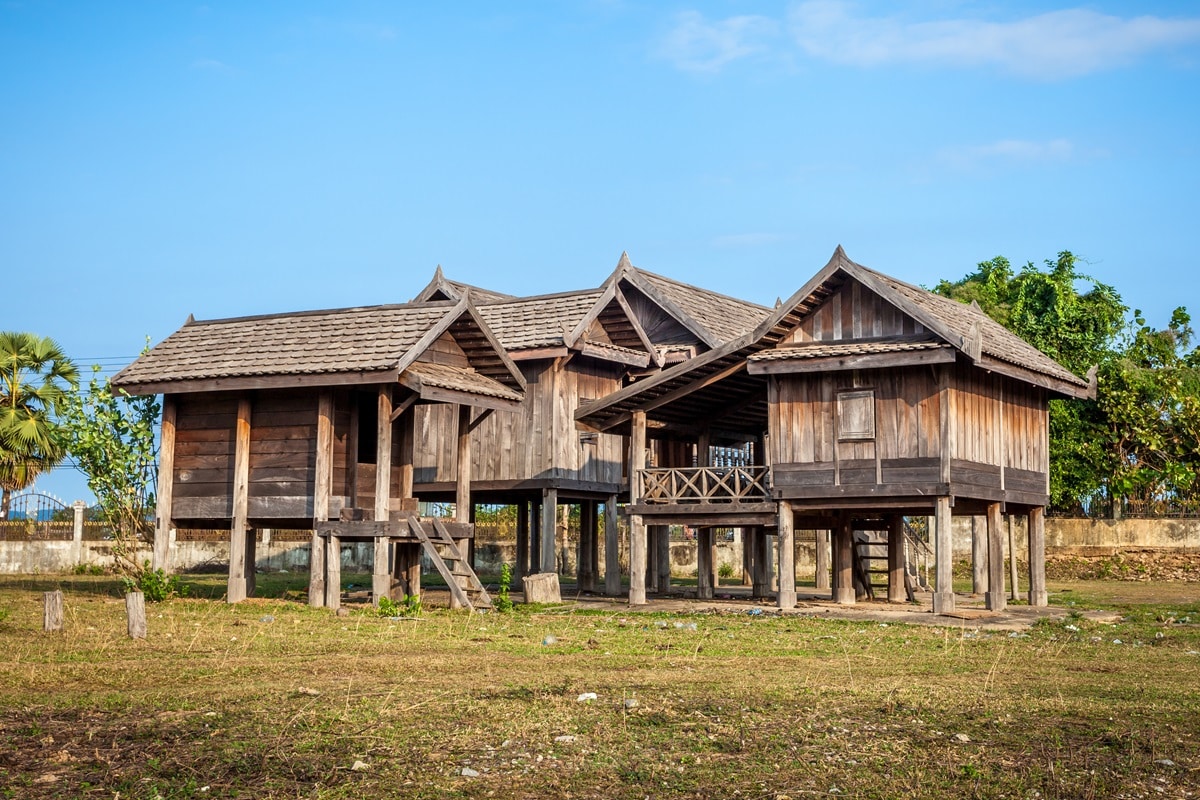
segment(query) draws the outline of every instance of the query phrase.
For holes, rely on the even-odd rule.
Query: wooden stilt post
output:
[[[64,612],[64,598],[61,589],[43,593],[43,628],[44,632],[54,632],[63,630]]]
[[[1028,511],[1028,532],[1029,589],[1028,600],[1030,606],[1043,607],[1048,606],[1048,594],[1045,581],[1045,536],[1044,525],[1045,511],[1044,507],[1035,507]]]
[[[404,500],[415,501],[414,486],[415,438],[416,410],[411,406],[398,418],[399,451],[397,468],[399,472],[399,495]],[[392,545],[394,567],[393,573],[400,586],[392,586],[392,595],[398,590],[407,596],[421,597],[421,559],[422,545],[415,543],[397,542]]]
[[[742,571],[741,582],[743,586],[752,587],[753,581],[755,529],[744,527],[738,529],[740,539],[742,543]]]
[[[790,501],[779,501],[777,526],[778,554],[778,581],[777,604],[780,609],[793,609],[796,604],[796,580],[794,534],[794,515]]]
[[[468,523],[472,520],[471,500],[472,461],[470,427],[472,408],[467,405],[459,405],[457,421],[456,480],[455,521],[459,523]],[[456,545],[460,553],[468,553],[469,541],[465,539],[456,540]],[[452,591],[449,604],[451,608],[461,608],[455,593]],[[466,580],[459,579],[459,585],[466,587]]]
[[[1006,513],[1005,518],[1007,533],[1007,537],[1010,581],[1009,592],[1009,597],[1010,601],[1015,602],[1019,599],[1017,558],[1016,547],[1016,541],[1014,531],[1013,515]]]
[[[580,591],[594,592],[596,587],[598,552],[598,503],[594,500],[585,500],[580,503],[580,532],[577,559],[577,584]]]
[[[830,575],[831,565],[830,561],[831,557],[830,531],[826,529],[817,529],[815,533],[815,588],[827,590],[831,589]]]
[[[654,538],[657,555],[656,559],[657,575],[656,589],[659,594],[665,595],[670,592],[671,576],[670,537],[670,527],[663,525],[653,526],[655,533]]]
[[[391,476],[393,460],[393,424],[391,418],[393,407],[392,385],[385,384],[378,387],[377,398],[376,467],[374,517],[376,522],[386,522],[390,519]],[[372,602],[377,607],[381,599],[390,595],[391,585],[391,571],[389,561],[389,537],[378,533],[374,540],[372,587]]]
[[[308,554],[308,605],[316,607],[325,605],[325,540],[317,532],[317,525],[328,521],[330,500],[334,486],[334,393],[324,389],[317,398],[317,450],[313,473],[312,502],[312,541]]]
[[[144,593],[136,590],[127,593],[125,598],[127,617],[127,632],[129,637],[135,639],[145,639],[147,635],[147,628]]]
[[[341,593],[341,537],[331,533],[325,537],[325,558],[326,568],[325,591],[325,607],[335,610],[340,607]]]
[[[529,561],[526,574],[531,575],[540,572],[542,528],[542,510],[543,504],[540,496],[530,502],[530,528]]]
[[[888,602],[895,603],[902,603],[906,601],[907,595],[905,584],[905,569],[903,516],[898,514],[888,515],[888,589],[887,594]]]
[[[617,516],[617,495],[609,495],[605,500],[604,521],[605,551],[605,595],[612,597],[618,596],[621,592],[620,556],[619,534]]]
[[[1004,562],[1003,531],[1001,525],[1000,503],[989,503],[987,507],[986,526],[988,550],[988,589],[986,595],[986,606],[988,610],[999,611],[1006,609],[1006,596],[1004,584]]]
[[[702,527],[697,530],[696,536],[697,548],[697,599],[712,599],[714,595],[714,588],[713,550],[712,546],[713,534],[713,529],[708,527]]]
[[[630,546],[629,550],[630,578],[629,604],[634,605],[646,604],[646,579],[647,545],[646,528],[641,515],[634,514],[629,517]],[[641,472],[645,467],[646,443],[646,415],[644,411],[633,411],[631,420],[629,480],[630,482],[630,503],[635,504],[641,500]]]
[[[513,571],[512,578],[514,585],[520,586],[523,578],[528,572],[530,537],[530,523],[529,500],[522,498],[516,506],[517,527],[516,536],[516,561]]]
[[[173,395],[164,395],[162,407],[162,420],[160,430],[159,466],[157,488],[153,557],[152,568],[170,572],[169,555],[170,530],[173,526],[172,519],[176,418],[176,404]]]
[[[855,604],[857,599],[853,581],[853,561],[852,557],[853,541],[853,524],[850,517],[843,515],[834,533],[833,552],[833,584],[832,599],[839,604]]]
[[[752,556],[751,569],[752,589],[751,594],[753,598],[765,598],[769,592],[769,576],[766,558],[768,547],[766,534],[764,529],[760,527],[756,527],[746,530],[753,530],[751,548]]]
[[[952,613],[955,609],[955,598],[953,588],[953,564],[950,497],[944,496],[936,499],[934,523],[935,565],[935,591],[933,595],[933,612],[939,614]]]
[[[551,488],[543,489],[541,512],[541,532],[539,573],[557,573],[556,547],[557,543],[557,489]]]
[[[972,595],[983,595],[989,591],[989,572],[990,524],[990,518],[986,516],[981,519],[978,515],[973,515],[970,520],[971,524],[972,560]]]
[[[245,535],[246,540],[245,553],[245,572],[246,590],[248,598],[254,596],[256,589],[256,575],[257,541],[258,531],[254,528],[247,528]]]
[[[248,527],[248,486],[251,410],[250,400],[244,397],[239,400],[236,426],[233,489],[233,510],[230,532],[230,563],[227,590],[227,602],[236,604],[247,597],[246,571],[247,567],[246,534]]]

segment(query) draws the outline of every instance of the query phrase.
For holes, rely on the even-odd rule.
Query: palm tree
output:
[[[53,339],[22,332],[0,332],[0,519],[7,519],[12,493],[29,486],[40,473],[51,468],[65,456],[65,449],[56,418],[63,409],[69,391],[78,386],[78,370]]]

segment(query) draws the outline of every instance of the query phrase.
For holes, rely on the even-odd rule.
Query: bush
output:
[[[167,575],[163,569],[150,569],[150,563],[147,559],[136,575],[132,576],[122,576],[122,583],[125,592],[141,591],[147,602],[162,602],[173,596],[184,597],[187,593],[187,587],[182,584],[176,575]]]
[[[509,591],[512,577],[511,569],[508,564],[502,564],[497,595],[493,603],[493,606],[497,612],[503,613],[511,611],[514,606],[513,602],[510,597]]]

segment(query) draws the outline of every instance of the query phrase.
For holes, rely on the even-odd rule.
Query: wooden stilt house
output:
[[[166,567],[168,534],[176,526],[230,529],[231,553],[228,598],[233,603],[253,593],[255,528],[313,529],[310,604],[336,606],[340,596],[340,541],[351,538],[375,542],[375,600],[398,589],[414,592],[422,547],[461,590],[453,593],[458,602],[469,602],[469,589],[480,589],[463,551],[474,534],[464,515],[448,526],[418,519],[414,491],[416,414],[430,404],[443,407],[441,438],[455,444],[455,486],[465,509],[471,481],[470,427],[484,414],[506,416],[523,406],[525,379],[469,299],[204,321],[192,320],[112,378],[113,385],[135,394],[164,395],[154,564]]]
[[[756,591],[767,591],[770,535],[777,538],[779,606],[795,604],[794,530],[814,529],[832,536],[833,600],[855,603],[855,531],[887,533],[888,599],[903,599],[903,516],[928,514],[933,520],[937,578],[935,611],[952,612],[950,524],[951,514],[987,515],[991,609],[1004,607],[1001,515],[1022,513],[1029,519],[1030,603],[1045,605],[1043,516],[1048,497],[1048,399],[1094,396],[1094,383],[1069,372],[971,306],[960,304],[853,263],[839,246],[830,263],[751,332],[580,408],[575,416],[585,430],[630,436],[631,603],[645,602],[648,525],[689,524],[703,531],[729,524],[751,529]],[[728,467],[710,466],[712,436],[714,432],[758,438],[757,463]],[[690,450],[693,465],[646,464],[649,454]],[[712,541],[699,537],[700,595],[712,595],[705,555]]]

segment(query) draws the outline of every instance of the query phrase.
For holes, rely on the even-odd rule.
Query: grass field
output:
[[[668,615],[545,608],[484,615],[428,609],[416,620],[387,620],[362,611],[341,617],[297,603],[304,576],[262,576],[259,591],[273,597],[226,606],[220,576],[188,577],[192,597],[149,606],[149,639],[126,639],[123,602],[112,577],[0,577],[0,798],[740,797],[996,797],[1023,798],[1191,797],[1200,794],[1200,584],[1051,583],[1052,601],[1079,611],[1103,607],[1124,615],[1116,625],[1091,623],[1081,613],[1016,634],[977,632],[959,620],[946,628],[742,614]],[[41,632],[41,592],[55,587],[66,593],[67,626],[61,635]]]

